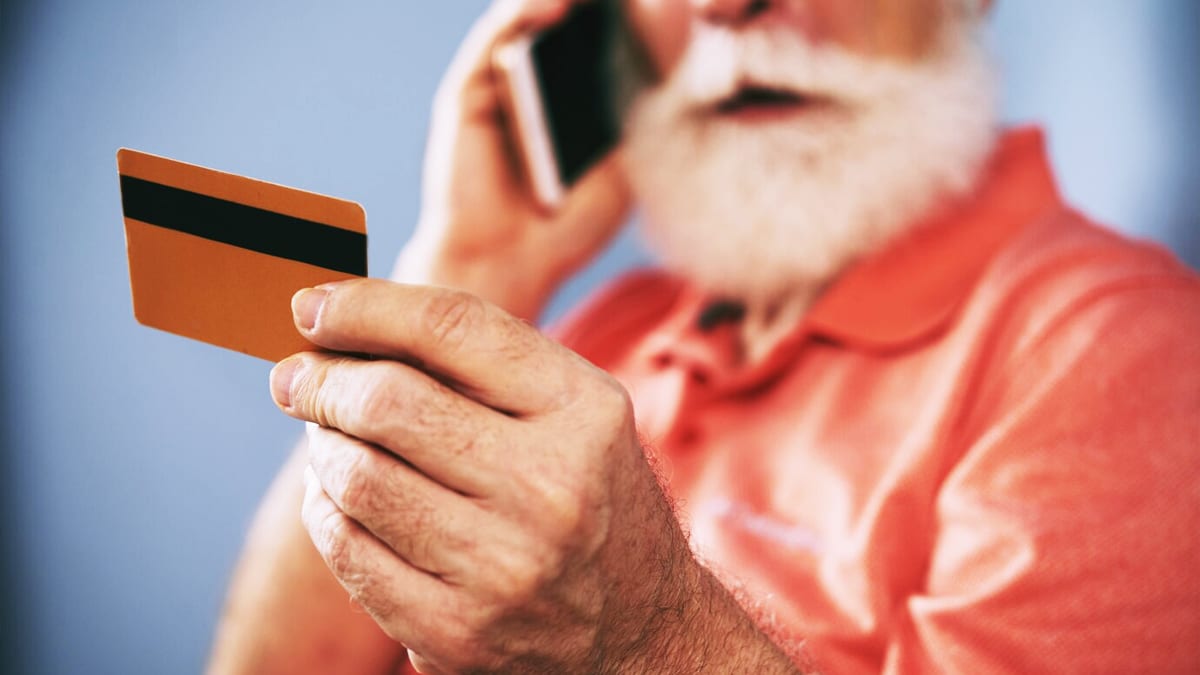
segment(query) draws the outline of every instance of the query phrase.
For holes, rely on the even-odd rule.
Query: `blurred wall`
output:
[[[4,0],[0,8],[0,393],[0,491],[4,547],[3,660],[14,673],[188,673],[201,669],[225,584],[255,503],[300,428],[277,412],[266,394],[267,363],[139,327],[131,318],[114,152],[126,146],[361,201],[370,213],[372,270],[385,275],[416,214],[420,159],[429,101],[440,72],[483,1],[235,2]],[[1198,134],[1200,5],[1193,0],[1057,2],[1000,0],[992,32],[1008,83],[1007,118],[1045,121],[1066,195],[1090,213],[1137,236],[1160,239],[1196,265],[1200,263]],[[559,312],[598,280],[641,256],[629,236],[564,291],[552,311]]]

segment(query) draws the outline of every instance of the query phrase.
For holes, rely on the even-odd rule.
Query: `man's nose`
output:
[[[702,19],[713,24],[735,26],[739,26],[751,21],[771,8],[774,0],[690,0],[694,12]]]

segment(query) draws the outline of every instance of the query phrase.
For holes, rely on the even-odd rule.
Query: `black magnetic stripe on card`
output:
[[[366,276],[367,244],[366,235],[318,222],[295,217],[125,175],[120,175],[122,202],[125,217],[219,242],[336,271],[362,276]]]

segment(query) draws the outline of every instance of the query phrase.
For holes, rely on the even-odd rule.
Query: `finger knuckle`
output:
[[[344,580],[352,575],[354,562],[351,549],[350,530],[348,521],[341,513],[334,511],[324,516],[319,528],[319,536],[318,547],[323,551],[326,562],[331,572],[339,578]]]
[[[375,620],[379,626],[388,626],[394,624],[396,619],[403,611],[401,605],[394,599],[393,590],[380,580],[380,575],[375,571],[360,574],[357,584],[351,591],[351,598],[365,609]]]
[[[597,380],[591,396],[591,405],[598,419],[602,425],[609,428],[620,429],[631,425],[633,420],[633,408],[631,399],[626,389],[612,377],[603,374]]]
[[[339,426],[339,404],[340,393],[339,378],[331,371],[338,366],[332,364],[323,364],[309,369],[309,373],[302,383],[303,394],[302,399],[309,402],[309,417],[320,426],[335,428]]]
[[[358,389],[354,411],[360,425],[367,431],[377,431],[386,429],[390,421],[396,413],[399,394],[399,386],[394,372],[380,364],[373,364],[369,374],[365,379],[362,386]]]
[[[393,395],[393,400],[397,406],[401,405],[401,397],[404,410],[405,427],[415,436],[430,436],[435,437],[447,434],[445,430],[456,428],[461,418],[447,407],[447,388],[430,378],[417,377],[406,383],[402,394],[397,390]]]
[[[538,509],[541,514],[546,527],[555,540],[559,541],[570,538],[579,528],[580,524],[584,519],[587,507],[581,494],[581,490],[560,480],[541,480],[536,487],[538,498]]]
[[[557,577],[561,559],[557,547],[548,543],[528,542],[519,549],[510,549],[505,555],[498,555],[491,561],[495,571],[490,599],[497,612],[521,608],[536,600],[547,586]],[[485,625],[491,620],[488,615],[475,618]]]
[[[456,461],[471,461],[482,455],[486,455],[486,449],[495,447],[495,441],[487,430],[459,433],[455,438],[447,439],[445,449],[447,456]]]
[[[436,574],[444,574],[445,570],[439,564],[440,560],[439,549],[447,543],[447,529],[444,525],[440,512],[432,505],[420,502],[405,505],[406,514],[403,525],[391,529],[387,534],[387,538],[395,543],[395,549],[406,551],[406,556],[418,566]]]
[[[441,347],[451,349],[461,346],[469,335],[483,322],[486,308],[482,300],[468,293],[455,291],[436,294],[429,299],[422,311],[422,326]]]
[[[357,451],[349,454],[342,470],[342,476],[339,500],[346,512],[352,514],[361,514],[373,511],[375,495],[374,478],[375,474],[373,458],[369,452],[363,451]]]
[[[504,604],[511,607],[518,607],[524,605],[537,596],[540,580],[540,576],[531,564],[523,560],[522,564],[509,566],[505,571],[504,578],[506,582],[506,586],[501,596],[504,600]]]

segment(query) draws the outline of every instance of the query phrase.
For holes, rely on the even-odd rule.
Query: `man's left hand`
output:
[[[278,364],[271,374],[275,402],[289,415],[309,421],[310,463],[302,518],[322,557],[350,594],[392,638],[407,646],[416,666],[426,671],[512,671],[593,672],[648,667],[646,650],[662,650],[696,603],[713,591],[690,551],[637,438],[629,396],[614,379],[521,321],[468,294],[445,289],[402,285],[367,279],[304,290],[292,300],[297,326],[310,341],[335,353],[300,353]]]

